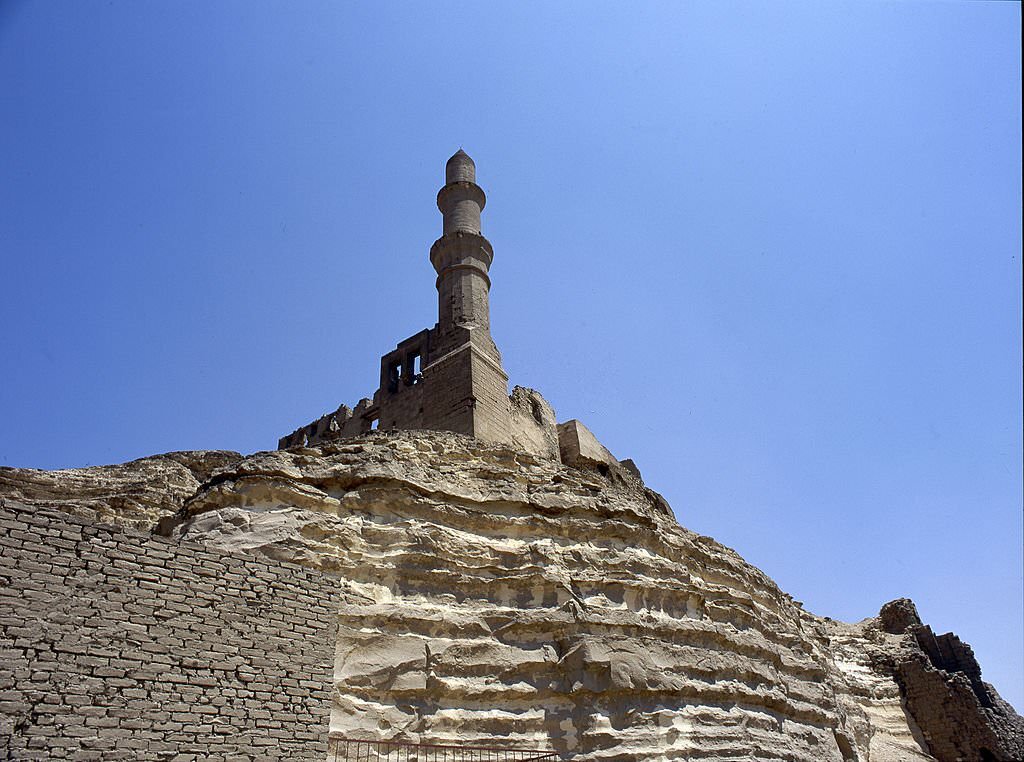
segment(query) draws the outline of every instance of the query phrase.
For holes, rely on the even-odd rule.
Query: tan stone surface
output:
[[[662,498],[619,469],[571,468],[555,460],[445,432],[373,433],[312,447],[239,456],[231,453],[177,453],[109,467],[48,473],[14,469],[0,471],[0,494],[133,526],[160,523],[160,531],[227,551],[248,550],[338,573],[340,590],[331,729],[334,734],[443,743],[499,743],[556,749],[565,760],[761,760],[889,762],[954,758],[928,752],[929,738],[944,748],[966,748],[997,726],[1012,736],[1021,720],[993,694],[990,708],[974,705],[968,676],[978,676],[968,648],[950,635],[937,638],[941,653],[929,659],[919,642],[931,643],[910,604],[890,603],[880,617],[849,625],[812,615],[728,547],[680,527]],[[969,735],[947,730],[951,719],[972,729]]]
[[[863,647],[865,625],[839,625],[809,614],[733,551],[679,526],[659,498],[636,483],[606,480],[601,475],[450,434],[413,432],[253,456],[190,501],[179,535],[228,548],[259,548],[270,555],[336,571],[345,578],[335,673],[336,687],[332,732],[355,736],[461,742],[503,740],[525,746],[548,746],[583,759],[843,760],[842,747],[862,760],[930,759],[917,745],[892,678],[872,671]],[[831,642],[845,632],[839,653]]]
[[[567,465],[579,467],[595,464],[602,463],[611,467],[619,467],[619,462],[608,449],[604,447],[592,432],[591,432],[580,420],[573,419],[558,425],[557,430],[561,462]]]
[[[515,447],[543,458],[560,459],[556,415],[554,410],[538,391],[520,386],[515,386],[510,396],[512,441]]]
[[[26,505],[51,506],[90,520],[149,530],[161,518],[171,515],[180,508],[185,499],[194,494],[216,469],[242,459],[238,453],[223,451],[170,452],[121,464],[49,471],[34,469],[0,467],[0,495]]]
[[[21,505],[0,493],[0,759],[37,762],[44,760],[202,760],[206,762],[324,761],[326,754],[338,589],[330,575],[253,554],[225,554],[219,549],[97,523],[53,509]]]

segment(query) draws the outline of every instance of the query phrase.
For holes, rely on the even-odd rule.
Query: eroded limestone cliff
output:
[[[399,432],[243,457],[227,453],[172,454],[115,467],[58,472],[0,469],[0,495],[160,531],[227,551],[246,550],[338,573],[342,587],[331,732],[338,735],[463,743],[500,741],[513,746],[553,748],[568,760],[835,760],[1020,759],[1022,720],[973,672],[976,665],[950,642],[929,654],[927,634],[903,604],[854,625],[812,615],[731,549],[679,526],[665,502],[628,473],[570,468],[514,449],[441,432]]]

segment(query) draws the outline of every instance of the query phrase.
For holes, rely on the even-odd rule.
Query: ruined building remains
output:
[[[494,256],[492,247],[481,231],[481,214],[487,198],[476,180],[475,163],[461,148],[445,164],[445,183],[436,197],[443,219],[442,234],[430,248],[430,261],[437,273],[438,321],[432,328],[424,329],[404,340],[381,358],[379,387],[372,398],[362,399],[353,410],[346,405],[278,440],[281,449],[362,435],[374,429],[391,430],[427,429],[469,435],[486,442],[510,445],[538,456],[563,460],[569,464],[581,457],[636,472],[631,460],[620,463],[576,420],[557,425],[553,408],[534,390],[518,386],[508,394],[508,377],[490,331],[489,294],[491,283],[488,272]]]
[[[631,461],[617,461],[577,420],[560,424],[538,392],[509,384],[488,325],[490,245],[479,229],[484,200],[471,159],[461,150],[449,160],[438,202],[445,224],[429,255],[437,274],[439,321],[383,355],[377,393],[297,430],[270,452],[191,451],[152,456],[118,465],[51,471],[0,467],[0,760],[60,760],[420,762],[674,762],[697,759],[718,762],[1009,762],[1024,759],[1024,719],[986,682],[970,647],[954,635],[933,633],[909,599],[895,600],[859,623],[845,623],[813,614],[733,550],[681,526],[665,500],[643,483]]]

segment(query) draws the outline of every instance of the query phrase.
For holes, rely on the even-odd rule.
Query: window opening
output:
[[[388,367],[388,388],[391,393],[398,392],[399,384],[401,373],[401,360],[393,360]]]
[[[419,351],[417,351],[408,356],[409,378],[408,384],[417,384],[421,379],[421,355]]]

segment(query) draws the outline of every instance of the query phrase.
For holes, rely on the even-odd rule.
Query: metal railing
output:
[[[557,762],[559,756],[553,751],[513,749],[500,747],[453,745],[361,740],[333,736],[329,741],[328,762]]]

